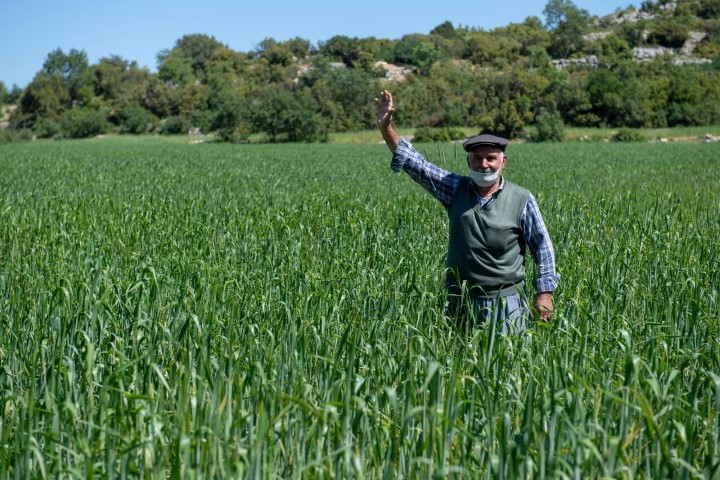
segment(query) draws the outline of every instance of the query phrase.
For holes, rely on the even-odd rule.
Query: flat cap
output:
[[[482,145],[486,145],[493,146],[499,148],[504,152],[508,144],[508,139],[488,134],[482,134],[477,136],[471,137],[464,141],[463,146],[464,149],[469,152],[475,148]]]

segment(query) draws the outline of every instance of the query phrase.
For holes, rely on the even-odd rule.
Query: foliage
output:
[[[6,87],[4,83],[0,80],[0,106],[4,105],[4,104],[8,103],[9,92]]]
[[[188,126],[185,119],[180,116],[170,116],[165,119],[161,122],[160,129],[160,133],[167,135],[175,135],[189,132],[188,131]]]
[[[689,32],[688,28],[683,23],[667,21],[657,25],[648,35],[648,42],[670,48],[681,48],[688,38]]]
[[[33,136],[33,132],[29,129],[0,129],[0,144],[7,144],[12,143],[27,142],[32,140]]]
[[[700,18],[709,19],[715,19],[720,18],[720,0],[700,0],[698,9],[697,9],[696,13]]]
[[[578,9],[571,0],[549,0],[543,12],[546,18],[546,24],[552,33],[552,41],[549,50],[551,54],[561,58],[568,58],[571,54],[580,50],[583,46],[584,41],[583,36],[587,30],[589,22],[589,14],[586,10]]]
[[[271,142],[303,142],[322,141],[327,139],[327,131],[324,127],[323,120],[315,111],[315,105],[309,89],[292,90],[278,84],[272,84],[256,95],[248,107],[248,120],[252,132],[264,132],[268,134]]]
[[[426,127],[416,128],[413,137],[413,141],[418,143],[425,142],[444,142],[461,140],[466,137],[465,132],[459,129],[451,127],[434,128]]]
[[[119,114],[121,131],[125,133],[139,134],[151,131],[154,127],[155,120],[152,114],[144,108],[138,105],[127,107]]]
[[[29,128],[40,137],[61,136],[56,127],[76,122],[76,108],[104,112],[108,122],[100,128],[123,133],[144,132],[160,125],[157,131],[184,133],[195,128],[224,140],[245,141],[249,135],[279,141],[300,138],[322,140],[331,132],[347,132],[374,128],[372,99],[384,88],[392,90],[398,100],[397,125],[406,128],[474,127],[519,136],[539,111],[558,112],[566,126],[639,128],[713,124],[719,121],[720,23],[715,15],[717,0],[677,1],[675,10],[660,8],[668,2],[643,2],[642,9],[656,17],[619,23],[593,17],[569,0],[549,0],[544,7],[545,23],[536,17],[490,30],[443,21],[427,34],[413,33],[397,39],[361,38],[337,35],[315,46],[299,36],[283,41],[265,37],[254,51],[237,52],[210,36],[199,34],[181,36],[172,49],[159,52],[157,74],[117,56],[107,56],[91,66],[84,51],[57,49],[49,53],[41,69],[26,88],[0,86],[0,103],[18,104],[10,119],[11,128]],[[708,33],[693,55],[714,61],[702,67],[672,64],[671,55],[648,62],[637,62],[633,49],[652,43],[676,48],[682,45],[691,29]],[[559,69],[550,60],[563,57],[573,61]],[[262,112],[259,103],[268,105],[280,118]],[[586,33],[603,33],[609,35],[586,41]],[[391,76],[377,65],[389,61]],[[299,108],[298,112],[287,112],[284,108]]]
[[[181,37],[176,43],[172,50],[159,52],[158,57],[158,68],[159,74],[162,79],[184,85],[194,79],[203,79],[206,68],[215,51],[227,47],[218,41],[214,37],[202,34],[194,34]]]
[[[535,132],[531,139],[535,142],[562,142],[564,139],[564,125],[561,115],[555,111],[552,112],[543,107],[538,113],[535,118]]]
[[[644,141],[643,135],[638,131],[633,129],[627,128],[621,128],[612,137],[613,141],[618,142],[639,142]]]
[[[62,127],[60,123],[50,118],[41,117],[37,121],[33,130],[35,134],[39,138],[51,138],[60,137],[62,134]]]
[[[107,132],[112,128],[107,118],[107,112],[103,110],[99,110],[83,107],[75,107],[68,111],[64,116],[61,123],[64,135],[70,138],[84,138],[99,135]]]

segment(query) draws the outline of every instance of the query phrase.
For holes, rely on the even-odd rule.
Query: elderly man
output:
[[[525,330],[530,313],[525,294],[525,251],[528,246],[539,273],[533,283],[536,293],[534,303],[535,311],[545,322],[554,314],[553,291],[558,283],[552,243],[533,195],[527,190],[505,179],[502,173],[507,163],[505,151],[509,140],[485,134],[469,138],[463,145],[468,154],[469,177],[446,171],[427,161],[407,142],[401,139],[392,127],[393,101],[390,92],[384,90],[375,101],[377,109],[377,124],[385,142],[393,155],[391,165],[393,172],[404,171],[443,204],[449,214],[449,241],[446,268],[446,286],[448,290],[448,314],[463,331],[468,325],[483,326],[492,320],[497,321],[499,329],[503,334]]]

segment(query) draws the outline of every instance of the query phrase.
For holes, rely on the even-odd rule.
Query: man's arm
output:
[[[380,93],[380,97],[375,99],[377,110],[377,124],[387,146],[393,154],[391,165],[392,172],[397,173],[401,170],[405,171],[411,178],[430,193],[448,209],[454,193],[462,178],[461,176],[443,169],[427,161],[410,143],[401,139],[392,126],[392,116],[395,110],[393,106],[391,93],[386,90]]]
[[[555,267],[554,249],[548,232],[541,215],[534,196],[530,194],[520,220],[524,238],[537,267],[537,278],[533,283],[537,293],[534,302],[535,309],[543,320],[548,320],[554,315],[553,292],[559,282],[559,276],[556,272]]]
[[[391,93],[385,89],[380,95],[380,98],[375,98],[375,102],[377,109],[377,124],[381,134],[386,144],[392,153],[394,153],[401,139],[392,126],[392,116],[395,110],[393,106],[393,102]]]

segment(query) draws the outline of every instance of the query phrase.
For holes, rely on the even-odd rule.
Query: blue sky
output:
[[[213,36],[234,50],[246,52],[255,49],[259,42],[270,36],[280,41],[295,37],[305,38],[314,44],[337,35],[396,39],[407,33],[426,33],[447,19],[455,25],[489,29],[524,20],[528,16],[537,16],[544,20],[542,13],[547,0],[432,0],[359,1],[243,0],[144,0],[0,0],[0,80],[9,88],[14,84],[24,87],[41,68],[47,54],[59,47],[66,52],[73,48],[86,51],[90,64],[113,53],[156,72],[156,56],[161,50],[172,48],[176,41],[185,34],[201,33]],[[628,1],[600,0],[574,0],[575,5],[595,15],[605,15],[628,5]]]

